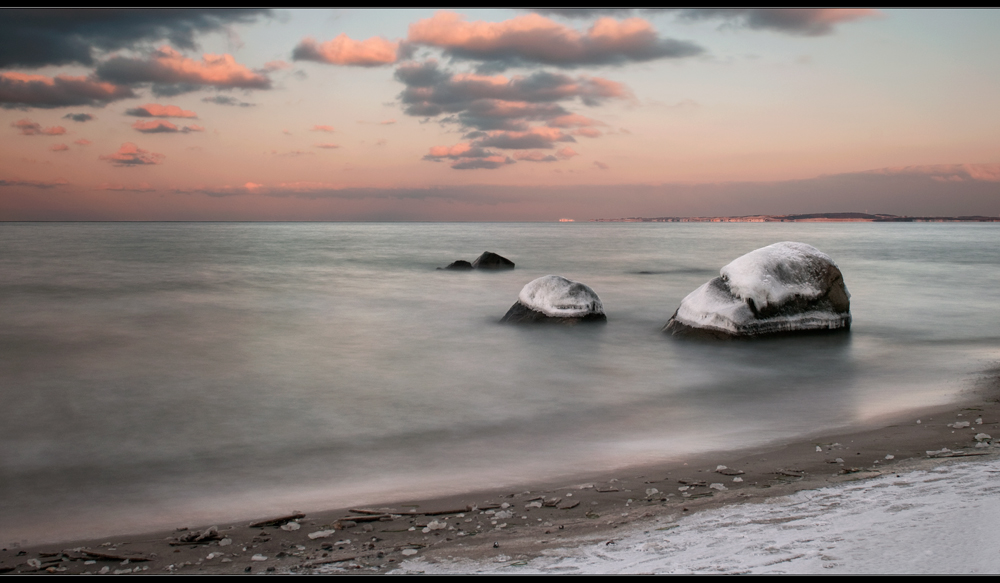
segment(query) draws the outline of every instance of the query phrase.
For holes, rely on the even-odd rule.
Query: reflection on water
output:
[[[121,530],[372,501],[399,493],[430,493],[569,474],[784,439],[954,398],[971,374],[996,360],[1000,315],[993,305],[1000,278],[1000,231],[993,225],[856,224],[5,224],[0,229],[0,394],[7,412],[0,437],[0,542],[51,540]],[[852,296],[853,327],[851,333],[742,342],[678,341],[659,332],[682,298],[741,253],[785,239],[810,243],[837,260]],[[600,294],[609,319],[607,326],[564,328],[497,325],[525,283],[548,273],[583,282]],[[487,249],[516,261],[517,269],[498,273],[435,271],[458,258],[473,259]]]

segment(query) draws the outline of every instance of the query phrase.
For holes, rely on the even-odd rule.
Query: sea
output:
[[[782,442],[899,419],[914,423],[913,411],[958,400],[1000,362],[1000,225],[964,223],[0,223],[0,545],[6,547],[121,535],[277,515],[538,483]],[[837,261],[851,295],[852,328],[848,333],[723,342],[680,340],[661,331],[684,297],[742,254],[779,241],[808,242]],[[525,284],[549,273],[584,283],[601,297],[608,319],[606,325],[524,326],[498,324]],[[515,261],[516,269],[496,272],[437,270],[457,259],[473,260],[487,250]]]

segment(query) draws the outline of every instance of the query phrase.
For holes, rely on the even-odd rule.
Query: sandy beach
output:
[[[995,462],[999,456],[992,437],[1000,432],[1000,382],[993,371],[983,375],[958,403],[884,419],[875,426],[751,450],[700,455],[680,462],[601,473],[583,473],[558,482],[527,484],[433,499],[379,501],[360,508],[340,508],[304,514],[290,508],[288,514],[215,525],[179,524],[175,531],[132,534],[24,548],[3,548],[0,552],[0,573],[360,573],[473,572],[531,567],[538,557],[561,557],[572,564],[571,554],[592,545],[617,546],[621,537],[671,529],[676,522],[719,508],[770,501],[802,491],[922,471],[958,461]],[[579,572],[607,571],[587,562]],[[935,562],[930,570],[952,568]],[[615,567],[627,573],[628,560]],[[1000,570],[999,555],[992,571]]]

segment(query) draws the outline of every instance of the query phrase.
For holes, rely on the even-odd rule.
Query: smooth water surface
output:
[[[387,500],[571,475],[786,439],[951,400],[1000,355],[1000,226],[989,224],[610,224],[0,223],[0,462],[0,544],[51,541]],[[809,243],[836,259],[852,296],[853,327],[850,333],[746,342],[684,342],[659,332],[684,297],[741,254],[784,239]],[[609,324],[568,328],[497,325],[526,282],[551,273],[586,283],[601,296]],[[506,272],[453,272],[434,269],[488,250],[509,257],[518,267]]]

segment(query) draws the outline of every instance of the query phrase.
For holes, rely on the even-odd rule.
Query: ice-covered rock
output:
[[[663,331],[677,335],[699,334],[720,337],[743,337],[788,332],[849,329],[851,322],[849,294],[839,269],[831,258],[810,245],[793,242],[781,242],[747,253],[722,268],[719,275],[685,297]]]
[[[480,255],[477,259],[472,262],[472,267],[478,269],[511,269],[515,267],[515,263],[508,259],[490,251],[486,251]]]
[[[601,300],[591,288],[581,283],[572,281],[557,275],[548,275],[529,282],[519,293],[518,299],[501,320],[500,323],[555,323],[574,324],[580,322],[606,322],[606,317]]]

